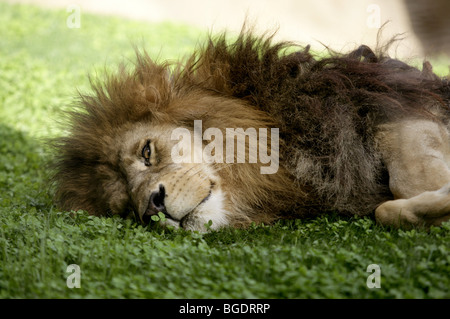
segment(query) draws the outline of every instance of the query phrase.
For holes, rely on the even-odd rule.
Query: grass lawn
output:
[[[82,14],[81,29],[69,29],[65,23],[69,15],[65,10],[50,11],[22,5],[0,3],[0,298],[450,298],[450,223],[427,232],[418,230],[405,231],[381,228],[370,218],[343,218],[333,215],[310,220],[283,221],[271,226],[256,226],[246,230],[227,229],[206,234],[146,228],[129,220],[92,217],[81,211],[73,216],[58,210],[52,204],[51,191],[47,185],[45,164],[51,155],[44,145],[45,138],[65,133],[56,125],[59,111],[70,104],[77,88],[82,91],[88,90],[87,74],[98,74],[122,60],[133,59],[132,42],[144,46],[152,56],[161,59],[174,59],[193,49],[205,32],[186,26],[163,23],[153,24]],[[81,269],[80,288],[68,289],[66,280],[71,274],[66,267],[76,263]],[[367,280],[372,273],[366,270],[372,263],[380,266],[381,288],[368,289]]]

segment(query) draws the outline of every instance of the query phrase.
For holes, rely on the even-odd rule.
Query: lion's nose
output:
[[[165,210],[164,200],[166,195],[165,188],[161,183],[159,186],[159,190],[154,192],[153,191],[150,197],[149,204],[152,208],[156,210],[156,213],[161,212]]]
[[[147,208],[142,217],[142,220],[147,224],[150,220],[151,216],[158,214],[160,212],[166,214],[166,208],[164,202],[164,201],[166,194],[164,186],[160,183],[158,191],[155,191],[151,193],[148,204]]]

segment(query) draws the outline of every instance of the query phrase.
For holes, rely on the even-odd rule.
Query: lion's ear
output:
[[[137,62],[133,77],[134,81],[136,81],[134,87],[141,101],[156,104],[160,104],[171,96],[171,77],[168,63],[156,64],[145,51],[141,53],[136,51]]]
[[[153,85],[149,85],[145,86],[141,84],[138,84],[137,91],[137,95],[143,100],[154,104],[158,104],[161,100],[161,96],[158,89],[154,86]]]

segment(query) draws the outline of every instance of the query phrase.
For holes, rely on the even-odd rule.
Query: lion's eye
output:
[[[146,166],[151,166],[150,160],[151,156],[151,149],[150,145],[151,141],[149,140],[148,140],[142,150],[142,157],[144,158],[144,162]]]

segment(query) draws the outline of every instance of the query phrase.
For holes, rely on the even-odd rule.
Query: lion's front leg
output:
[[[389,172],[389,185],[395,200],[385,202],[376,209],[375,214],[377,221],[384,225],[389,225],[400,227],[425,226],[439,225],[443,222],[450,219],[450,171],[449,167],[450,157],[450,139],[448,129],[442,124],[428,120],[407,120],[397,123],[383,126],[377,137],[380,149]]]

